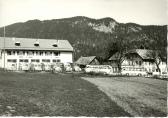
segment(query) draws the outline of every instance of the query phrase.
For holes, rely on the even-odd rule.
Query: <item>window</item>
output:
[[[54,58],[53,63],[60,62],[60,59],[55,59]]]
[[[35,62],[35,59],[31,59],[31,62]]]
[[[25,59],[24,62],[28,62],[28,59]]]
[[[50,60],[48,59],[42,59],[42,62],[50,62]]]
[[[50,52],[45,52],[46,57],[47,56],[51,56],[53,54]]]
[[[19,62],[26,62],[27,64],[28,60],[29,59],[20,59]]]
[[[57,47],[59,46],[55,43],[54,45],[53,43],[53,47]]]
[[[15,42],[15,46],[20,46],[21,45],[20,42]]]
[[[11,51],[7,51],[7,55],[12,55],[12,52]]]
[[[7,62],[11,62],[10,58],[9,60],[8,58]]]
[[[139,65],[142,65],[142,63],[143,62],[139,61]]]
[[[37,42],[33,45],[36,47],[40,46],[39,45],[39,43]]]
[[[22,51],[17,51],[17,55],[24,55],[26,53]]]
[[[54,56],[59,56],[60,54],[60,52],[54,52]]]
[[[136,61],[136,65],[138,65],[138,61]]]
[[[36,52],[36,55],[39,56],[40,54],[40,52]]]
[[[31,56],[35,54],[34,53],[33,51],[28,51],[27,55]]]
[[[40,52],[41,57],[43,54],[43,52]]]
[[[16,63],[16,59],[8,59],[7,62],[11,62]]]
[[[40,62],[39,59],[31,59],[31,62],[35,62],[39,63]]]
[[[20,59],[19,62],[24,62],[23,59]]]
[[[36,62],[39,63],[40,62],[39,59],[36,59]]]
[[[15,55],[15,51],[11,51],[11,55]]]

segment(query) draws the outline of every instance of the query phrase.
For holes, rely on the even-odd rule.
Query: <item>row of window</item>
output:
[[[40,46],[39,42],[35,42],[34,45],[34,46],[39,47]],[[21,46],[21,43],[19,42],[15,42],[15,46]],[[56,47],[57,47],[59,46],[55,43],[51,46]]]
[[[16,62],[18,61],[15,59],[8,59],[7,62],[17,63]],[[20,59],[19,62],[23,62],[28,63],[29,62],[28,59]],[[52,61],[50,59],[42,59],[42,62],[46,62],[50,63]],[[31,59],[31,62],[34,62],[39,63],[41,61],[38,59]],[[59,62],[61,62],[60,59],[53,59],[52,62],[54,63]]]
[[[138,55],[130,55],[132,56],[128,55],[127,54],[126,59],[134,59],[138,57]]]
[[[142,68],[135,68],[130,67],[126,68],[123,68],[123,70],[128,71],[144,71],[146,69]]]
[[[124,68],[121,70],[126,71],[142,71],[155,72],[159,72],[159,70],[154,68],[150,69],[149,67],[149,69],[143,68],[137,68],[127,67],[129,68]],[[164,69],[161,70],[164,71]]]
[[[134,65],[134,64],[142,66],[140,65],[142,65],[142,61],[128,61],[128,65]],[[143,62],[145,66],[146,65],[153,65],[153,63],[151,62]],[[163,61],[162,64],[163,66]]]
[[[137,65],[142,65],[142,61],[134,61],[136,62],[132,61],[128,61],[128,65],[134,65],[134,63]]]
[[[29,56],[37,55],[38,56],[44,56],[42,55],[48,56],[52,56],[52,54],[55,56],[59,56],[60,54],[60,52],[43,52],[39,51],[41,52],[37,51],[7,51],[7,55],[21,55],[19,56],[23,55],[27,55],[26,54]]]

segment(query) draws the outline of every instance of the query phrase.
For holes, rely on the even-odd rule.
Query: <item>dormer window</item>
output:
[[[39,46],[39,42],[35,42],[34,45],[34,46],[38,47]]]
[[[54,45],[53,43],[53,47],[57,47],[59,46],[55,43]]]
[[[20,46],[21,45],[20,42],[15,42],[15,46]]]

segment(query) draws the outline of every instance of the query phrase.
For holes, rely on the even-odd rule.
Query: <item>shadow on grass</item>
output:
[[[0,72],[0,106],[1,110],[0,111],[0,115],[13,116],[87,116],[104,117],[130,116],[130,114],[126,112],[114,102],[110,100],[108,96],[102,92],[94,85],[84,80],[80,79],[78,75],[70,74],[62,74],[40,73],[26,73],[4,72]]]

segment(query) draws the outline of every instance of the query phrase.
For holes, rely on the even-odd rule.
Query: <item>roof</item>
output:
[[[135,50],[131,50],[127,52],[127,54],[130,53],[134,53],[138,54],[141,58],[145,60],[147,60],[151,59],[149,60],[154,59],[153,54],[154,51],[153,50],[141,49],[133,49]]]
[[[108,60],[113,61],[118,60],[120,58],[120,54],[117,52],[111,56]]]
[[[64,40],[50,39],[43,39],[23,38],[19,38],[5,37],[5,49],[9,49],[24,50],[51,50],[68,51],[73,51],[73,47],[71,45],[68,40]],[[0,37],[0,49],[3,49],[4,47],[4,37]],[[20,46],[16,46],[15,43],[20,43]],[[36,46],[33,44],[38,43],[39,43],[39,46]],[[57,44],[57,47],[52,46],[55,44]]]
[[[134,53],[138,54],[141,58],[145,60],[150,60],[148,59],[153,60],[154,58],[153,57],[153,53],[154,51],[153,50],[141,49],[132,49],[134,50],[130,50],[126,53],[124,54],[129,54]],[[116,53],[109,58],[109,60],[114,61],[119,59],[120,58],[120,54],[118,52]]]
[[[88,57],[81,57],[74,63],[81,65],[88,65],[97,57],[95,56],[90,56]]]

